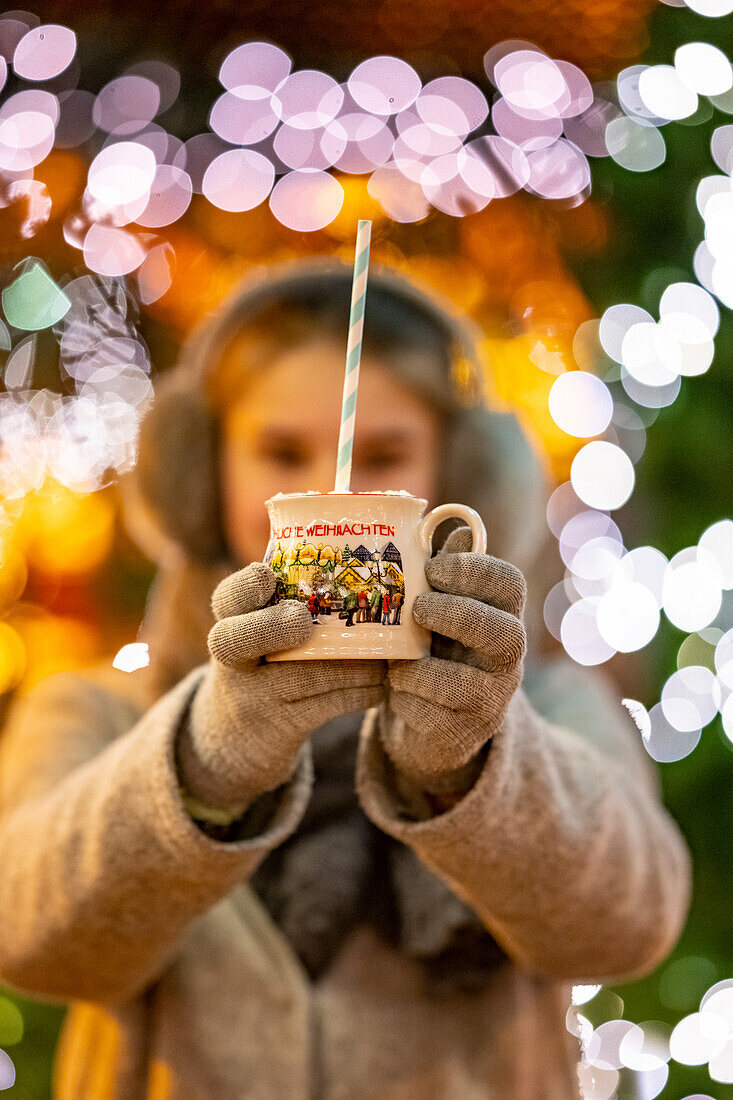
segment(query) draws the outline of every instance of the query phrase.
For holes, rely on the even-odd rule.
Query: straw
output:
[[[371,221],[359,220],[357,233],[345,372],[335,485],[335,491],[348,492],[350,487],[356,403],[361,352],[371,233]]]

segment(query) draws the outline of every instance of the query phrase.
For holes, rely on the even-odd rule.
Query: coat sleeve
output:
[[[689,906],[691,872],[687,847],[677,827],[661,804],[658,774],[640,742],[640,736],[603,677],[560,661],[536,693],[549,717],[540,716],[521,688],[512,699],[506,720],[494,736],[476,783],[456,804],[444,812],[417,821],[401,801],[394,769],[380,742],[377,710],[366,713],[356,773],[360,798],[366,813],[381,829],[413,848],[419,858],[477,913],[486,928],[516,963],[535,972],[574,982],[607,983],[631,980],[648,973],[666,957],[679,937]]]
[[[266,854],[296,828],[307,804],[313,779],[308,745],[301,753],[293,779],[277,793],[269,819],[257,835],[230,843],[211,839],[187,816],[177,779],[174,754],[176,732],[204,670],[203,666],[193,671],[142,715],[79,674],[56,674],[13,705],[0,744],[0,982],[46,1000],[116,1001],[138,993],[164,970],[189,925],[251,874]],[[128,724],[122,732],[114,729],[126,715]]]

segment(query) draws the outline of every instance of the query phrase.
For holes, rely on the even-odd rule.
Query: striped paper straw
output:
[[[350,488],[355,417],[367,282],[371,231],[371,221],[359,220],[357,233],[347,349],[335,485],[335,491],[348,492]]]

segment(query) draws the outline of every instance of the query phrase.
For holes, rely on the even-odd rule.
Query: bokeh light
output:
[[[666,682],[662,690],[661,704],[665,719],[680,732],[689,732],[707,725],[713,720],[719,708],[721,697],[720,688],[713,671],[700,666],[688,665],[673,673]]]
[[[127,136],[137,133],[156,116],[160,107],[160,90],[154,82],[142,76],[132,75],[125,75],[110,82],[102,88],[96,98],[93,110],[93,120],[100,129],[114,135]]]
[[[666,569],[663,587],[663,607],[668,619],[676,626],[688,632],[695,631],[707,626],[714,620],[721,606],[722,592],[720,572],[714,558],[703,550],[694,548],[681,551],[670,560]]]
[[[723,51],[705,42],[690,42],[681,46],[675,51],[674,62],[676,72],[684,84],[698,94],[708,96],[722,95],[733,87],[733,67]]]
[[[15,1083],[16,1077],[15,1068],[9,1055],[5,1051],[0,1049],[0,1089],[4,1090],[12,1087]]]
[[[694,113],[698,105],[698,96],[690,87],[683,82],[674,66],[668,65],[655,65],[647,68],[640,74],[638,85],[639,95],[643,103],[651,114],[662,119],[683,119]]]
[[[16,1045],[22,1040],[24,1032],[24,1022],[22,1014],[16,1004],[7,997],[0,995],[0,1043],[3,1047]]]
[[[394,57],[365,56],[342,84],[325,70],[294,70],[289,53],[266,41],[241,42],[220,60],[219,88],[195,125],[203,133],[176,135],[177,111],[161,118],[180,96],[181,74],[167,61],[141,59],[90,91],[80,88],[75,33],[18,11],[0,22],[0,212],[24,212],[18,236],[26,240],[58,225],[84,276],[64,277],[32,258],[12,273],[3,292],[0,484],[4,517],[19,508],[13,547],[3,547],[0,587],[0,687],[7,691],[55,667],[49,654],[32,665],[43,632],[68,641],[78,657],[95,649],[91,634],[74,616],[15,620],[11,613],[32,577],[79,578],[98,569],[110,553],[115,511],[101,490],[134,464],[139,420],[152,397],[150,354],[135,327],[138,302],[182,332],[195,313],[215,304],[243,271],[294,249],[347,251],[356,217],[373,216],[380,257],[423,278],[477,318],[487,331],[483,348],[497,397],[518,409],[560,482],[548,505],[548,527],[557,540],[559,573],[543,604],[546,627],[573,660],[592,667],[645,647],[663,630],[675,635],[676,662],[654,704],[624,700],[650,756],[665,764],[685,759],[717,714],[733,743],[733,631],[725,596],[733,587],[733,520],[721,517],[690,546],[626,548],[620,526],[609,516],[632,499],[638,463],[658,411],[694,398],[696,379],[713,368],[722,306],[733,307],[733,127],[710,112],[733,114],[733,68],[722,50],[704,41],[684,42],[658,64],[635,63],[641,42],[619,42],[605,80],[530,41],[499,41],[483,57],[487,80]],[[613,304],[597,319],[563,267],[559,238],[580,255],[599,257],[613,227],[605,210],[609,195],[591,196],[591,160],[610,157],[624,172],[651,173],[674,157],[679,125],[695,126],[713,116],[707,176],[696,186],[701,238],[687,272],[676,270],[635,302]],[[666,1039],[658,1024],[612,1019],[595,1028],[584,1015],[569,1022],[585,1047],[580,1073],[587,1099],[612,1097],[630,1073],[645,1100],[665,1090],[669,1056],[684,1065],[708,1065],[714,1081],[732,1080],[730,988],[723,982],[697,1003],[668,1003],[687,1014]],[[432,250],[432,230],[443,214],[454,221],[455,255],[402,251],[385,220],[403,224]],[[112,664],[129,672],[144,667],[150,655],[140,642],[120,645]],[[58,341],[61,393],[45,385],[44,339]],[[729,0],[690,0],[688,7],[709,19],[731,12]],[[496,335],[499,298],[513,336]],[[13,1062],[0,1060],[0,1087],[14,1075]],[[204,228],[221,252],[200,248]],[[290,233],[313,236],[313,244],[291,243]],[[66,184],[76,171],[87,190]]]
[[[591,507],[607,510],[620,508],[628,499],[632,492],[635,478],[633,466],[628,457],[616,444],[599,440],[586,444],[578,453],[573,461],[571,472],[571,482],[578,497]]]
[[[641,119],[636,119],[624,116],[610,120],[605,131],[605,137],[608,153],[619,165],[629,171],[638,172],[649,172],[663,164],[666,157],[666,146],[662,134],[654,125]]]
[[[116,654],[112,661],[112,666],[122,671],[129,672],[133,672],[141,668],[146,667],[149,663],[149,651],[147,643],[136,643],[125,644]]]
[[[728,1032],[727,1025],[723,1019],[711,1013],[692,1013],[683,1018],[675,1027],[670,1038],[670,1049],[673,1058],[681,1064],[693,1066],[706,1064],[723,1049]]]
[[[282,177],[275,186],[270,197],[270,207],[280,222],[292,229],[303,232],[309,232],[322,228],[333,220],[342,206],[344,195],[343,188],[335,178],[326,172],[303,172],[293,171]]]
[[[110,499],[102,494],[78,494],[61,486],[48,482],[43,490],[27,496],[22,523],[19,529],[20,545],[29,564],[39,571],[50,575],[88,573],[101,564],[109,554],[113,532],[113,507]]]
[[[679,731],[669,722],[665,716],[660,703],[656,703],[649,711],[649,720],[650,726],[649,733],[644,742],[647,751],[652,758],[660,763],[671,763],[680,761],[690,754],[696,747],[701,737],[701,731],[699,727],[693,730]]]
[[[647,742],[651,733],[651,721],[648,710],[639,701],[628,698],[622,699],[622,705],[626,708],[640,733],[645,743]]]
[[[283,50],[269,43],[261,42],[248,42],[238,46],[229,53],[222,63],[219,72],[219,80],[225,88],[236,91],[243,99],[265,98],[268,93],[272,93],[287,77],[291,69],[291,60]]]
[[[581,598],[570,606],[562,618],[560,633],[562,643],[569,656],[581,665],[597,665],[605,662],[616,653],[615,647],[607,642],[600,633],[597,621],[600,598],[595,596]]]
[[[56,24],[43,24],[28,31],[20,40],[13,53],[13,67],[18,76],[30,81],[45,81],[56,77],[70,65],[76,51],[76,36],[70,28]]]
[[[117,142],[101,150],[89,168],[88,188],[91,195],[102,203],[110,207],[119,206],[134,202],[147,194],[153,182],[157,166],[154,154],[147,147],[135,142]]]
[[[8,322],[16,328],[22,330],[40,330],[58,323],[71,306],[70,300],[56,284],[41,264],[37,262],[31,262],[21,274],[2,291],[2,307]]]
[[[224,210],[235,212],[249,210],[258,205],[269,195],[276,177],[273,163],[260,153],[246,149],[233,149],[219,154],[208,166],[203,175],[202,191],[212,204]]]
[[[642,583],[631,581],[626,583],[618,583],[606,592],[600,600],[597,617],[599,633],[610,646],[619,652],[630,652],[643,648],[653,639],[659,626],[659,609],[653,594]]]
[[[0,692],[8,692],[18,685],[25,673],[27,660],[25,647],[19,635],[8,623],[0,622]]]
[[[148,200],[142,212],[137,215],[135,220],[143,226],[157,228],[171,224],[184,214],[191,201],[193,191],[190,177],[185,171],[172,165],[163,164],[157,166],[148,194]]]
[[[580,437],[589,437],[601,434],[609,424],[613,413],[613,400],[607,388],[602,381],[593,375],[582,371],[573,371],[560,376],[554,384],[550,392],[549,405],[550,413],[560,428],[572,435]]]
[[[386,116],[394,115],[408,107],[416,100],[421,88],[421,81],[416,71],[408,64],[399,58],[388,56],[379,56],[363,62],[354,69],[348,80],[349,91],[355,102],[365,110],[377,115]]]

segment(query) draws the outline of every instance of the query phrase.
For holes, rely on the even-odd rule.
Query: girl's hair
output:
[[[245,390],[248,378],[267,368],[272,361],[293,348],[302,347],[317,339],[332,338],[346,350],[352,278],[348,272],[319,272],[306,282],[279,287],[253,311],[249,308],[238,327],[236,316],[232,318],[233,333],[206,373],[206,390],[209,407],[216,414],[223,415]],[[448,390],[455,368],[454,337],[448,325],[418,302],[397,292],[394,288],[374,280],[367,290],[362,354],[375,356],[415,382],[422,375],[434,390]]]

